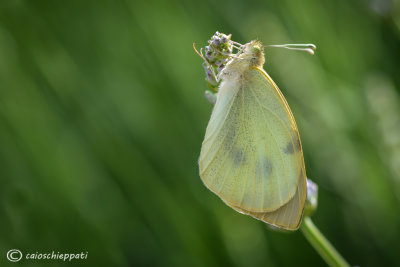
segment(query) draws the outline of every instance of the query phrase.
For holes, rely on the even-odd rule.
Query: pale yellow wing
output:
[[[252,212],[247,211],[235,206],[230,206],[227,202],[226,204],[237,211],[244,214],[250,215],[255,218],[278,227],[283,228],[287,230],[294,230],[298,229],[300,225],[307,193],[306,190],[306,178],[304,174],[300,172],[300,178],[298,186],[295,195],[288,203],[276,210],[271,212],[266,212],[262,213]]]
[[[296,125],[290,110],[279,90],[261,69],[250,69],[237,79],[222,83],[210,121],[207,128],[205,139],[203,143],[199,162],[200,168],[200,174],[205,185],[229,205],[245,211],[262,213],[274,211],[288,203],[294,196],[299,185],[300,174],[304,167],[301,145]],[[304,201],[299,201],[299,205],[304,206]],[[272,221],[278,219],[270,215]],[[298,212],[301,218],[302,208]]]

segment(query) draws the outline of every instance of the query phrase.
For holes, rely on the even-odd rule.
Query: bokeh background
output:
[[[387,0],[351,1],[263,1],[259,0],[223,2],[214,1],[152,0],[40,1],[2,0],[0,7],[0,266],[10,265],[4,254],[13,247],[24,252],[88,252],[88,259],[66,263],[58,261],[22,261],[12,266],[272,266],[326,266],[300,232],[289,234],[271,231],[263,223],[233,211],[203,186],[198,174],[197,161],[202,140],[212,107],[203,97],[206,86],[202,61],[193,51],[192,42],[203,47],[216,30],[233,34],[233,39],[242,43],[258,38],[266,44],[313,43],[319,47],[315,56],[282,49],[267,49],[265,67],[284,93],[294,113],[302,137],[307,173],[319,186],[319,207],[312,220],[353,266],[399,266],[400,228],[400,2]]]

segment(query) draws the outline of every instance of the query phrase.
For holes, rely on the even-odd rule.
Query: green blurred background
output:
[[[281,49],[267,49],[265,68],[281,88],[293,110],[302,137],[307,173],[319,186],[319,207],[312,220],[352,265],[367,266],[399,266],[400,236],[400,2],[387,0],[353,1],[279,1],[239,0],[231,2],[173,0],[121,1],[42,1],[2,0],[0,8],[0,266],[12,265],[5,258],[7,250],[15,248],[25,252],[89,252],[88,259],[71,262],[22,260],[12,266],[269,266],[326,266],[300,232],[288,234],[271,231],[262,223],[230,209],[203,185],[198,174],[197,160],[212,106],[202,97],[206,86],[202,61],[193,51],[192,42],[203,47],[216,30],[233,34],[233,39],[242,43],[258,38],[266,44],[299,43],[315,43],[318,48],[315,56]]]

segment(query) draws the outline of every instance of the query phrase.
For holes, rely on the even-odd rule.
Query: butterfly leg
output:
[[[205,92],[205,96],[208,101],[213,104],[215,104],[216,100],[216,96],[218,89],[218,88],[220,81],[216,74],[215,73],[214,68],[206,61],[207,62],[203,63],[203,66],[206,72],[206,81],[208,86],[210,90],[206,90]]]

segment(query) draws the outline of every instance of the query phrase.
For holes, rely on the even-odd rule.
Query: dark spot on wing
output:
[[[283,150],[285,154],[292,154],[296,151],[301,151],[301,143],[299,138],[297,134],[295,138],[294,145],[291,139]]]
[[[263,163],[265,172],[269,174],[270,176],[273,170],[273,166],[271,161],[270,161],[266,158],[264,158]]]
[[[235,167],[239,167],[241,165],[245,163],[246,160],[243,149],[235,148],[233,149],[232,150],[232,156],[233,162]]]
[[[257,171],[257,175],[264,175],[268,177],[270,177],[272,173],[273,169],[273,167],[272,162],[265,157],[263,159],[256,163],[258,164],[256,165]]]
[[[292,154],[294,153],[294,149],[292,141],[289,141],[284,149],[284,153],[287,154]]]
[[[231,150],[229,149],[233,146],[236,135],[236,132],[234,127],[231,127],[226,130],[227,131],[226,135],[224,139],[225,150]]]

